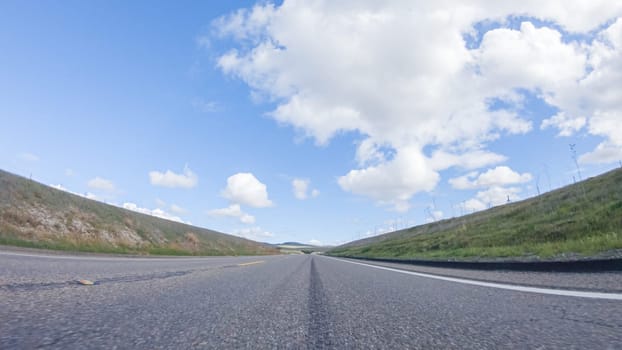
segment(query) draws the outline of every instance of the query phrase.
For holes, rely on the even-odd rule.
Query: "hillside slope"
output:
[[[0,170],[0,244],[56,249],[120,253],[190,255],[243,255],[276,254],[278,250],[268,245],[213,231],[142,214],[88,199],[49,187],[13,174]]]
[[[569,258],[581,256],[592,256],[622,248],[622,169],[617,169],[596,177],[525,200],[500,206],[462,217],[443,220],[348,243],[330,250],[328,254],[341,256],[408,258],[480,258],[517,257],[538,259],[543,258]]]

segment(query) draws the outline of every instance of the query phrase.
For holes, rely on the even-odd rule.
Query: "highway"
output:
[[[537,289],[503,288],[513,286],[511,274],[502,281],[473,282],[471,275],[443,278],[393,266],[371,266],[357,262],[315,255],[194,258],[140,258],[46,255],[0,251],[0,349],[276,349],[622,349],[622,273],[592,274],[586,278],[608,280],[593,291],[585,285],[568,295],[556,295],[557,288],[546,285],[547,274],[533,273],[533,281],[540,281]],[[78,285],[79,278],[95,281],[93,286]],[[529,281],[529,275],[517,274],[516,282]],[[560,279],[550,274],[551,283]]]

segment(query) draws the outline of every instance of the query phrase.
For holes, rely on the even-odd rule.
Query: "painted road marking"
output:
[[[531,287],[517,285],[488,282],[484,282],[460,278],[447,277],[424,273],[409,271],[374,265],[346,260],[335,258],[330,258],[339,261],[394,272],[422,277],[435,279],[452,282],[478,286],[517,291],[524,292],[563,296],[612,300],[622,300],[622,294],[618,293],[611,293],[593,292],[579,291],[560,289],[555,289]]]
[[[244,263],[237,264],[237,266],[247,266],[257,264],[264,263],[264,261],[256,261],[252,262]]]

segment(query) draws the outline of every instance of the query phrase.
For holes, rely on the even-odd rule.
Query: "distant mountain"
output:
[[[297,246],[311,246],[313,245],[307,244],[296,242],[284,242],[276,245],[280,245]]]
[[[278,254],[279,250],[269,245],[210,230],[146,215],[88,199],[43,185],[34,181],[0,170],[0,244],[55,249],[85,251],[119,253],[185,255],[249,255]]]

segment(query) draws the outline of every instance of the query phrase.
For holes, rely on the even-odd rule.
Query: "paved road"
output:
[[[150,259],[73,257],[42,257],[0,252],[0,349],[54,348],[63,349],[103,348],[183,349],[187,348],[248,349],[276,348],[309,349],[325,348],[356,349],[454,348],[459,349],[538,348],[622,349],[622,301],[541,294],[472,285],[385,270],[321,256],[282,256],[231,258]],[[82,286],[73,282],[81,277],[98,281],[96,286]]]

